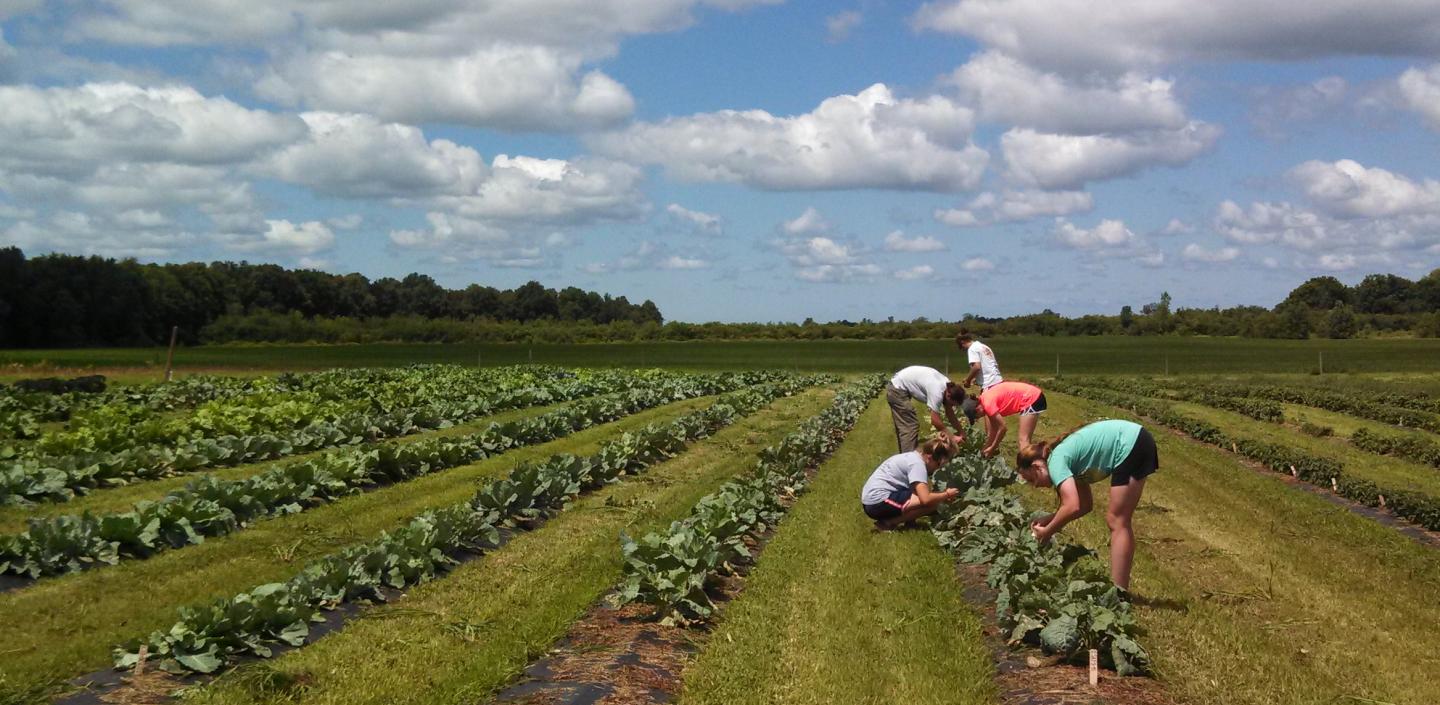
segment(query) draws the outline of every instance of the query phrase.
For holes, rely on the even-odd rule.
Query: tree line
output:
[[[146,346],[166,342],[172,326],[178,326],[182,343],[227,342],[245,327],[237,324],[248,319],[297,316],[302,320],[348,320],[360,322],[400,317],[436,320],[509,322],[558,321],[660,325],[664,317],[653,302],[631,303],[625,296],[614,297],[571,287],[557,291],[532,281],[509,291],[475,284],[462,289],[445,289],[424,273],[372,281],[360,274],[335,275],[312,270],[291,270],[276,265],[224,262],[144,265],[135,261],[56,254],[27,258],[19,248],[0,248],[0,347]]]
[[[0,249],[0,347],[144,346],[165,342],[172,324],[178,326],[183,343],[547,342],[552,343],[768,339],[790,340],[950,338],[958,321],[933,321],[926,318],[792,323],[666,323],[653,301],[638,303],[571,287],[556,291],[533,281],[510,291],[474,284],[459,290],[445,289],[423,273],[372,281],[359,274],[340,275],[244,263],[140,264],[134,261],[51,254],[27,260],[18,248]],[[1274,307],[1177,308],[1168,293],[1140,307],[1125,306],[1117,313],[1067,317],[1051,311],[1008,317],[963,316],[958,322],[982,336],[1195,335],[1273,338],[1396,336],[1440,337],[1440,273],[1438,269],[1415,281],[1391,274],[1373,274],[1351,287],[1330,276],[1308,279]]]

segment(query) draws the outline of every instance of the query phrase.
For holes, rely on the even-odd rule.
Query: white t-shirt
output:
[[[969,364],[980,363],[979,381],[983,390],[1003,381],[994,353],[990,347],[978,341],[973,341],[967,349],[967,357]]]
[[[932,368],[921,366],[911,366],[902,369],[895,374],[890,381],[891,385],[905,392],[915,399],[921,400],[932,410],[938,413],[942,410],[944,392],[950,380],[942,373]]]
[[[885,460],[871,475],[861,490],[861,504],[871,505],[880,503],[887,499],[893,491],[908,488],[915,482],[929,482],[928,471],[923,458],[918,450],[894,455]]]

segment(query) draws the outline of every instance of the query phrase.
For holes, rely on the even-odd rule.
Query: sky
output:
[[[1112,313],[1171,294],[1177,307],[1273,305],[1307,277],[1330,274],[1350,284],[1377,271],[1418,279],[1440,264],[1440,0],[937,0],[930,2],[731,0],[413,0],[404,3],[331,0],[0,0],[0,246],[151,261],[244,260],[379,277],[424,272],[446,286],[574,286],[655,302],[670,321],[779,321],[1015,315],[1049,309],[1063,314]]]

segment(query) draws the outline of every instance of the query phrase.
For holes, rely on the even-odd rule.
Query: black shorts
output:
[[[875,504],[862,504],[862,508],[867,516],[874,520],[879,521],[887,520],[901,515],[904,505],[914,493],[910,487],[892,491],[887,499]]]
[[[1020,416],[1038,414],[1048,410],[1047,402],[1043,391],[1030,406],[1020,412]]]
[[[1132,479],[1144,479],[1159,469],[1158,451],[1155,440],[1147,429],[1142,428],[1137,437],[1133,448],[1124,460],[1111,471],[1111,486],[1116,487],[1128,485]]]

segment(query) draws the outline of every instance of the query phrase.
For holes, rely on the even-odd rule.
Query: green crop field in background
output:
[[[882,371],[916,363],[954,371],[964,368],[963,353],[949,340],[858,341],[827,340],[823,341],[712,341],[591,344],[381,344],[353,345],[217,346],[182,348],[175,353],[177,369],[218,368],[283,370],[441,363],[497,365],[530,362],[582,366],[659,366],[707,370],[762,368],[797,368],[803,371]],[[1061,374],[1177,374],[1262,373],[1303,374],[1318,372],[1323,361],[1325,373],[1347,372],[1440,373],[1440,339],[1289,340],[1185,337],[1027,337],[990,339],[1004,371],[1018,375],[1055,374],[1058,361]],[[9,378],[36,373],[20,367],[67,368],[154,368],[156,377],[165,363],[165,349],[0,350],[0,373]]]

